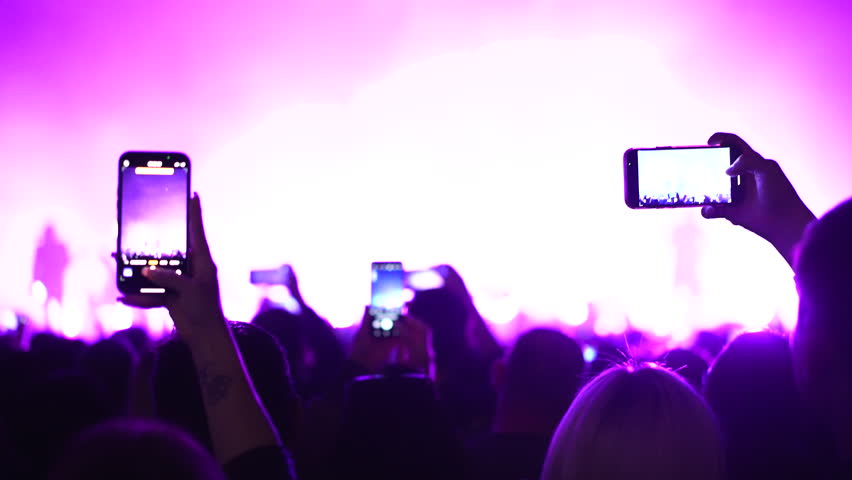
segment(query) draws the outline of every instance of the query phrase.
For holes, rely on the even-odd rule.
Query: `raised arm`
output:
[[[765,158],[756,152],[744,141],[736,135],[728,133],[716,133],[707,141],[711,145],[729,146],[741,154],[727,172],[730,176],[741,176],[745,197],[741,204],[730,206],[704,206],[701,214],[706,218],[725,218],[735,225],[739,225],[770,242],[792,267],[796,245],[804,232],[807,225],[816,218],[801,199],[777,162]]]
[[[190,217],[190,248],[189,256],[192,276],[181,276],[164,269],[144,270],[143,274],[153,282],[176,292],[175,296],[161,297],[137,295],[122,298],[125,304],[145,308],[164,306],[168,308],[178,333],[190,348],[198,375],[215,455],[223,465],[248,452],[265,447],[281,448],[281,441],[254,389],[221,308],[216,267],[210,254],[204,231],[199,197],[195,195],[191,200]]]

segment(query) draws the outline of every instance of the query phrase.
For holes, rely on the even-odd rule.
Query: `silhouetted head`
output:
[[[126,413],[128,401],[130,382],[137,359],[135,353],[122,342],[110,339],[104,339],[92,345],[83,352],[80,361],[80,371],[95,381],[99,388],[105,405],[113,415],[120,415]]]
[[[446,288],[418,292],[409,306],[409,314],[422,320],[431,328],[433,350],[435,354],[435,360],[437,384],[442,402],[447,406],[454,424],[463,430],[487,430],[492,423],[495,406],[495,394],[491,378],[492,360],[481,357],[474,352],[467,340],[468,310],[461,298]]]
[[[428,378],[417,375],[392,375],[359,378],[350,384],[345,395],[344,413],[335,465],[339,478],[402,479],[424,480],[457,478],[461,471],[460,447],[436,397],[432,383]]]
[[[225,476],[220,467],[208,452],[188,435],[175,428],[150,420],[120,420],[96,426],[83,433],[66,452],[52,476],[52,480],[109,480],[118,479],[141,480],[224,480]]]
[[[419,291],[407,307],[410,314],[426,323],[432,330],[434,348],[437,360],[440,364],[442,356],[448,360],[457,355],[470,352],[466,340],[466,333],[468,318],[468,312],[463,300],[446,288]]]
[[[31,473],[27,477],[40,478],[47,474],[56,458],[79,432],[90,426],[106,420],[110,413],[102,404],[103,399],[97,386],[89,377],[70,372],[57,372],[36,381],[24,392],[15,392],[26,400],[18,405],[19,409],[9,418],[14,440],[19,449],[22,463]]]
[[[665,369],[653,366],[622,366],[605,371],[581,390],[554,434],[543,471],[542,480],[594,479],[599,480],[645,479],[676,480],[722,480],[724,476],[724,459],[720,434],[712,413],[699,395],[676,375]]]
[[[257,314],[251,322],[275,336],[286,351],[291,373],[299,393],[306,399],[324,395],[339,384],[342,366],[345,359],[345,353],[330,324],[318,316],[310,308],[303,308],[302,313],[295,315],[283,309],[268,309]]]
[[[111,338],[123,342],[127,345],[137,354],[141,354],[150,351],[152,346],[151,340],[146,330],[138,327],[132,327],[127,329],[119,331],[113,334]]]
[[[517,415],[528,419],[534,417],[541,420],[542,425],[550,426],[540,433],[550,434],[559,422],[571,403],[580,387],[585,364],[581,350],[574,340],[558,331],[546,329],[535,329],[521,335],[515,343],[503,366],[497,368],[498,412],[497,417]]]
[[[40,243],[43,244],[50,244],[58,242],[58,237],[55,226],[52,223],[47,224],[42,232]]]
[[[305,382],[307,375],[305,358],[306,342],[300,318],[284,309],[273,308],[262,311],[253,318],[251,324],[260,327],[277,339],[286,352],[291,374],[295,383],[298,387]]]
[[[292,384],[285,354],[276,339],[260,328],[246,323],[230,322],[231,329],[255,389],[285,444],[291,444],[296,430],[299,406],[299,400]],[[212,447],[197,374],[189,348],[180,338],[174,337],[159,347],[154,376],[155,407],[159,417],[188,431],[205,446]]]
[[[728,342],[729,337],[731,333],[728,326],[723,326],[713,331],[700,331],[696,337],[693,349],[701,355],[710,364],[719,354]]]
[[[781,475],[806,476],[804,452],[807,444],[803,436],[803,420],[794,380],[792,358],[787,340],[769,332],[741,334],[726,347],[714,363],[707,377],[705,394],[708,402],[716,413],[726,439],[729,474],[730,478],[777,478]]]
[[[800,244],[795,266],[797,286],[800,294],[799,317],[794,339],[794,368],[804,399],[814,412],[822,415],[824,423],[832,425],[838,434],[846,437],[843,441],[848,443],[852,438],[852,379],[852,200],[847,200],[808,227]]]
[[[39,367],[48,372],[73,369],[77,364],[86,347],[84,342],[77,340],[71,340],[48,333],[43,332],[34,335],[30,342],[30,351]]]
[[[689,350],[681,349],[675,349],[665,353],[657,362],[663,365],[679,375],[684,379],[698,392],[703,391],[703,382],[708,366],[706,361],[699,355]]]

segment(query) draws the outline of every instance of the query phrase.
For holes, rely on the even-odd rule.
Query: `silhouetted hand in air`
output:
[[[188,256],[191,275],[184,276],[167,269],[143,269],[143,275],[154,283],[176,292],[169,295],[151,295],[137,294],[124,296],[120,301],[128,305],[141,308],[167,307],[180,336],[188,341],[192,340],[200,330],[211,327],[227,327],[221,305],[216,266],[211,256],[205,235],[201,212],[200,200],[197,194],[190,200],[189,225],[189,251]]]
[[[815,217],[803,202],[777,162],[765,158],[756,152],[744,141],[736,135],[728,133],[716,133],[708,139],[708,144],[730,147],[740,154],[736,161],[727,171],[728,175],[741,177],[744,199],[737,205],[716,205],[702,207],[702,215],[706,218],[725,218],[735,225],[741,226],[770,242],[792,267],[795,247],[806,227]]]
[[[202,220],[200,201],[197,194],[191,199],[189,217],[190,237],[189,264],[192,276],[183,276],[166,269],[144,269],[143,274],[155,284],[175,291],[173,295],[127,295],[120,300],[125,304],[142,308],[167,307],[178,333],[190,348],[197,373],[214,450],[217,457],[223,465],[252,450],[269,447],[280,449],[281,443],[277,432],[256,393],[221,307],[216,267],[209,251]],[[284,469],[288,468],[283,453],[280,459]]]
[[[360,327],[354,339],[350,359],[370,373],[380,373],[385,366],[394,363],[425,374],[431,374],[432,358],[431,331],[425,323],[411,315],[405,315],[399,319],[399,336],[378,338],[372,334],[372,318],[367,307]]]

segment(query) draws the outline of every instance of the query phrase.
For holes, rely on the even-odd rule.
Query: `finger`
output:
[[[137,308],[147,309],[165,307],[166,305],[166,298],[162,295],[148,295],[135,294],[131,295],[127,295],[119,298],[116,300],[125,305]]]
[[[402,327],[413,333],[424,333],[429,331],[429,328],[423,321],[416,317],[411,315],[406,315],[402,323]]]
[[[705,206],[701,208],[701,213],[703,217],[708,219],[723,218],[727,218],[727,209],[722,206]]]
[[[363,314],[360,326],[358,332],[359,335],[365,334],[368,335],[370,334],[372,315],[370,313],[370,306],[365,306],[364,314]]]
[[[764,158],[755,153],[749,153],[739,156],[735,161],[725,172],[730,176],[739,176],[764,171],[768,168],[767,162]]]
[[[734,134],[721,132],[717,132],[710,137],[708,141],[708,145],[723,146],[730,147],[736,149],[740,155],[744,155],[748,153],[756,153],[748,143],[738,136]]]
[[[142,271],[142,275],[158,286],[173,290],[179,292],[183,291],[188,280],[184,277],[171,270],[165,269],[160,269],[144,268]]]
[[[212,259],[206,237],[203,223],[200,197],[196,192],[190,201],[189,223],[190,231],[190,245],[193,258],[193,262],[197,265],[201,262],[212,264]]]

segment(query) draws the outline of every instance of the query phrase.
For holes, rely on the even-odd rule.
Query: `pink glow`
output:
[[[64,329],[92,339],[98,305],[112,305],[116,294],[109,255],[115,245],[115,161],[129,149],[182,150],[194,160],[193,188],[202,194],[210,244],[219,267],[226,314],[247,320],[257,307],[259,291],[247,282],[250,269],[292,263],[306,299],[338,327],[357,322],[369,297],[369,264],[376,259],[400,259],[411,270],[448,262],[458,267],[482,309],[494,312],[496,322],[510,322],[519,309],[541,320],[576,325],[583,305],[597,303],[606,311],[601,331],[623,331],[625,318],[650,330],[680,338],[686,332],[732,320],[754,329],[778,315],[788,327],[795,322],[795,298],[789,269],[762,241],[720,222],[702,222],[697,211],[629,212],[622,204],[620,155],[628,147],[701,143],[716,130],[739,132],[764,154],[779,161],[818,215],[849,195],[852,58],[845,53],[852,40],[852,6],[837,2],[813,2],[806,11],[800,2],[608,2],[496,1],[373,0],[260,2],[248,9],[227,1],[182,6],[161,0],[136,4],[95,0],[77,2],[10,0],[0,7],[0,161],[8,175],[0,194],[0,259],[6,273],[0,280],[0,309],[25,310],[43,325],[31,296],[33,252],[45,223],[53,222],[70,253],[63,304]],[[701,246],[679,258],[672,243],[680,228],[693,228]],[[683,258],[694,260],[695,283],[678,284]],[[132,316],[135,323],[166,331],[170,326],[160,317]]]

